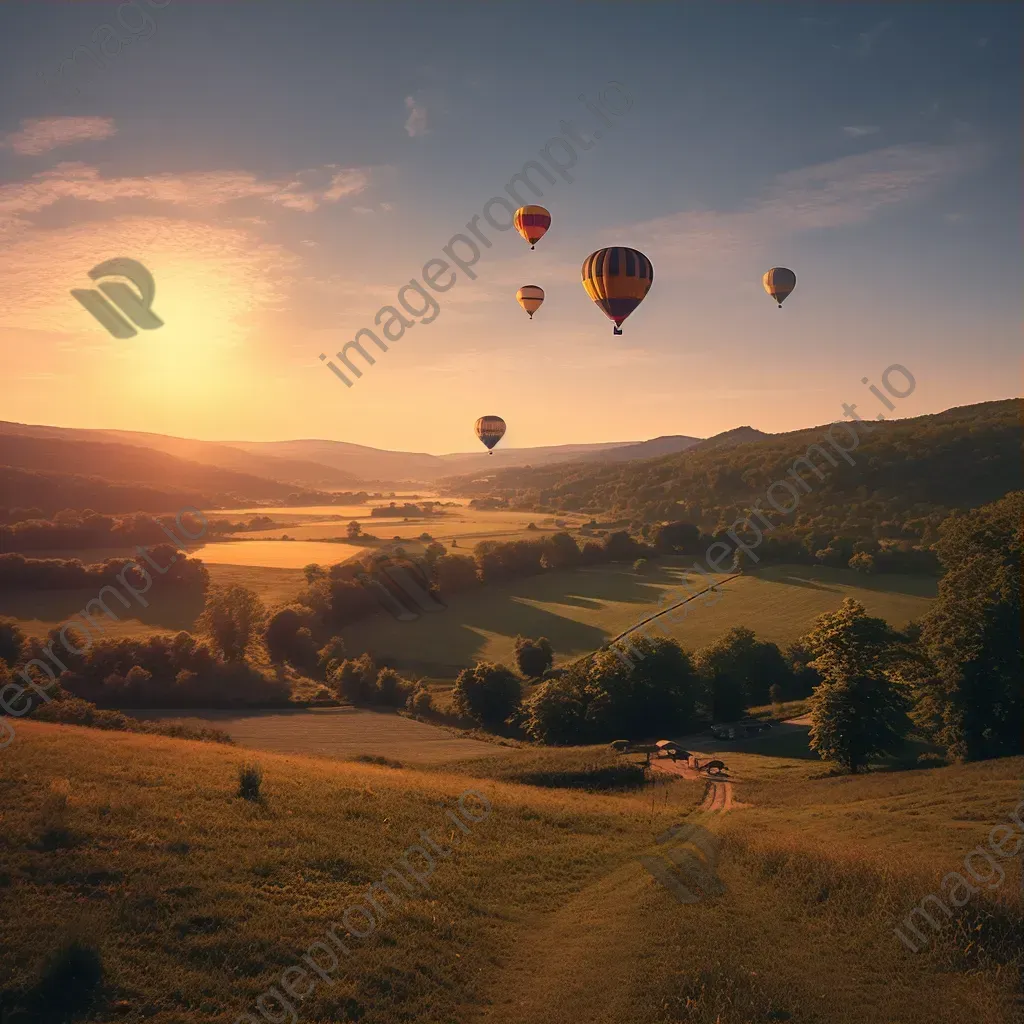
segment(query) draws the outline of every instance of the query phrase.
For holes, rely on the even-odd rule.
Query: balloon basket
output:
[[[624,332],[618,327],[614,327],[613,330],[613,335],[617,336],[621,336]]]

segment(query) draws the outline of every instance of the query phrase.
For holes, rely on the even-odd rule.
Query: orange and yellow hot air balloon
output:
[[[516,229],[525,240],[530,243],[531,249],[535,249],[535,244],[546,233],[551,223],[551,216],[548,210],[540,206],[531,205],[522,207],[515,212],[513,222]]]
[[[767,294],[777,302],[780,310],[783,302],[796,287],[796,275],[792,270],[782,267],[774,267],[763,275],[763,285]]]
[[[622,335],[621,324],[637,307],[647,294],[653,282],[653,265],[648,258],[637,250],[622,245],[599,249],[586,258],[582,267],[582,283],[589,296],[615,324],[613,334]]]
[[[489,449],[489,454],[494,454],[491,450],[502,438],[506,430],[505,420],[498,416],[489,415],[480,417],[475,423],[475,432],[479,439]]]
[[[516,299],[522,307],[529,315],[531,320],[535,311],[540,307],[544,300],[545,294],[543,290],[539,286],[533,285],[524,285],[516,292]]]

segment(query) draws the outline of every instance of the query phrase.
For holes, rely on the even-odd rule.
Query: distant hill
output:
[[[701,439],[684,435],[666,435],[637,443],[618,446],[587,456],[586,461],[617,462],[650,458],[677,453],[705,443]]]
[[[398,452],[367,447],[346,442],[314,439],[273,442],[231,442],[234,446],[246,452],[288,460],[321,464],[357,477],[365,482],[395,481],[432,482],[454,473],[465,472],[476,473],[514,466],[541,466],[570,461],[595,461],[640,458],[680,451],[700,439],[676,434],[642,442],[611,442],[516,448],[496,448],[491,456],[486,451],[455,453],[438,456],[425,453]]]
[[[691,447],[691,451],[703,451],[724,448],[768,438],[773,435],[749,426],[743,426],[722,432],[704,440],[698,440]]]
[[[355,476],[317,461],[307,462],[258,454],[226,444],[181,438],[146,432],[68,428],[0,422],[0,440],[4,436],[32,437],[75,442],[110,443],[150,449],[192,462],[212,466],[253,477],[261,477],[298,487],[326,490],[335,489],[350,489],[360,481]]]
[[[432,483],[454,473],[476,473],[514,466],[542,466],[569,461],[620,461],[681,452],[701,439],[674,434],[640,442],[630,441],[496,449],[491,456],[484,450],[443,455],[385,450],[343,441],[316,439],[263,442],[238,441],[217,443],[145,432],[69,428],[0,422],[0,443],[8,437],[94,444],[120,445],[149,450],[229,472],[288,484],[288,489],[351,490],[366,484]],[[68,468],[68,472],[93,472],[110,479],[118,479],[94,467],[96,452],[87,470]],[[5,461],[0,453],[0,464],[23,465]],[[224,490],[239,491],[236,487],[225,485]],[[251,489],[239,492],[255,497]],[[58,469],[53,466],[38,466],[42,469]]]
[[[211,503],[209,497],[196,491],[144,486],[132,483],[116,483],[99,478],[67,473],[38,471],[0,466],[0,508],[38,508],[47,519],[62,509],[71,508],[81,511],[88,509],[98,513],[115,514],[130,512],[174,513],[186,507],[208,508]]]
[[[281,482],[182,459],[154,449],[110,442],[67,440],[55,437],[33,437],[0,433],[0,465],[50,474],[67,474],[83,477],[98,477],[113,483],[126,483],[138,488],[153,488],[166,493],[186,492],[213,495],[235,494],[253,499],[283,499],[295,491],[295,487]],[[32,506],[18,495],[12,495],[7,503],[28,507]],[[69,501],[60,507],[77,507]],[[133,506],[116,510],[133,511]]]

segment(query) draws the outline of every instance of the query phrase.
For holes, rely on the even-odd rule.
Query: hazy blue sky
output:
[[[137,1],[118,16],[117,3],[3,4],[0,13],[0,339],[0,418],[66,425],[141,429],[216,439],[329,437],[377,446],[444,452],[472,447],[472,422],[483,413],[505,416],[508,446],[642,438],[669,433],[708,435],[746,422],[772,432],[837,419],[843,402],[875,402],[860,381],[897,362],[913,370],[918,388],[897,410],[907,416],[1014,394],[1020,389],[1021,8],[1012,4],[690,4],[202,3]],[[577,97],[594,98],[614,79],[633,101],[557,185],[541,185],[554,225],[533,253],[513,231],[495,233],[474,271],[441,296],[438,319],[412,327],[348,390],[318,359],[347,343],[509,180],[569,119],[587,137],[603,125]],[[103,259],[137,258],[153,272],[161,329],[112,339],[68,293]],[[591,250],[610,243],[639,247],[655,264],[655,286],[618,338],[579,285],[579,266]],[[799,287],[780,312],[762,291],[761,274],[775,264],[795,269]],[[107,68],[93,73],[84,57],[56,74],[76,46],[104,41],[106,23],[129,44],[107,38]],[[531,323],[514,301],[515,289],[527,282],[544,286],[548,299]]]

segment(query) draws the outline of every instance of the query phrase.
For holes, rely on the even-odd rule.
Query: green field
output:
[[[782,1020],[807,1024],[956,1024],[1013,1020],[1021,954],[1004,929],[1020,909],[1018,867],[1011,862],[999,892],[982,891],[916,956],[903,947],[891,929],[1017,805],[1023,758],[903,773],[737,782],[737,806],[727,814],[700,813],[704,783],[669,777],[641,791],[594,793],[550,786],[559,769],[573,773],[602,751],[511,751],[479,760],[422,769],[378,767],[261,751],[261,801],[238,797],[238,770],[253,752],[224,746],[28,722],[0,762],[0,878],[6,905],[0,920],[0,1007],[8,1024],[74,1019],[135,1024],[250,1024],[260,994],[291,984],[293,1012],[271,999],[263,1003],[272,1020],[534,1024],[749,1024]],[[653,878],[639,858],[668,863],[656,838],[675,823],[699,824],[717,889],[685,904]],[[441,846],[431,863],[410,859],[431,887],[394,884],[393,900],[378,886],[425,831]],[[491,813],[464,833],[446,818],[468,786],[487,798]],[[332,927],[346,954],[316,956],[327,977],[314,975],[302,958]],[[381,910],[368,934],[355,906],[369,906],[375,881]]]
[[[684,600],[688,592],[679,586],[684,579],[693,592],[704,586],[698,574],[686,574],[677,566],[658,563],[643,575],[626,566],[613,565],[550,573],[506,584],[490,585],[453,598],[444,612],[424,615],[412,622],[400,622],[383,613],[342,630],[349,650],[369,652],[402,668],[435,677],[450,676],[477,658],[512,663],[515,635],[548,636],[556,650],[556,664],[593,650],[659,610],[662,595],[679,593],[673,600]],[[690,650],[705,645],[734,626],[747,625],[762,638],[784,645],[805,634],[817,615],[836,609],[848,595],[862,602],[871,614],[882,616],[898,627],[926,612],[937,586],[932,578],[889,575],[866,577],[853,571],[811,567],[775,567],[734,579],[722,585],[720,599],[711,606],[703,597],[692,601],[686,610],[661,617],[665,634],[675,637]]]
[[[115,599],[108,600],[108,605],[121,620],[114,623],[104,616],[96,620],[104,626],[104,637],[144,636],[192,629],[202,609],[202,599],[194,595],[160,589],[158,576],[150,592],[144,595],[150,606],[143,608],[133,601],[130,608],[125,608]],[[20,591],[0,590],[0,618],[16,619],[27,634],[41,637],[49,630],[73,618],[98,594],[95,590],[48,590]],[[221,586],[242,585],[255,590],[268,607],[290,602],[306,584],[301,569],[209,564],[211,583]]]

